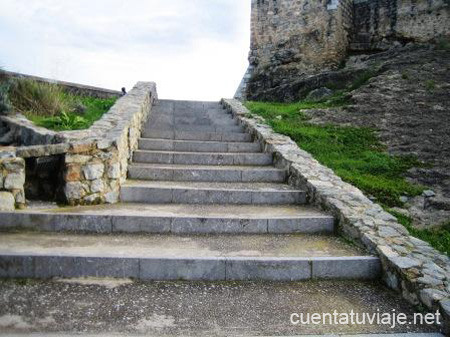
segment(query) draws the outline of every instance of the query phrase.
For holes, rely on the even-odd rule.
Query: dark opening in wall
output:
[[[25,195],[28,200],[33,200],[57,202],[63,200],[63,191],[60,190],[62,185],[61,182],[62,178],[61,173],[62,172],[63,156],[59,155],[57,156],[53,156],[34,158],[26,158],[26,170]]]

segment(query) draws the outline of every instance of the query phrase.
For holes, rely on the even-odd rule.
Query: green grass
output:
[[[300,102],[291,104],[277,103],[247,102],[246,105],[252,114],[261,115],[272,126],[275,131],[290,136],[303,149],[309,152],[322,164],[334,170],[336,174],[346,181],[358,187],[368,195],[373,196],[381,205],[391,207],[402,206],[400,199],[401,195],[414,196],[422,193],[423,187],[411,184],[406,181],[403,175],[410,168],[421,164],[413,157],[401,157],[391,156],[386,152],[385,148],[379,141],[374,130],[366,128],[348,127],[329,125],[315,125],[308,123],[307,117],[298,110],[302,109],[323,108],[342,105],[345,95],[341,93],[336,100],[316,103],[308,102]]]
[[[438,50],[450,50],[450,39],[446,38],[442,38],[438,40],[437,46]]]
[[[49,129],[57,131],[72,130],[77,130],[89,128],[93,123],[101,118],[114,104],[117,99],[116,98],[102,99],[70,95],[66,95],[66,100],[73,102],[81,103],[86,109],[82,116],[74,112],[62,112],[57,116],[49,116],[51,117],[31,114],[26,114],[29,119],[33,121],[36,125],[48,128]]]
[[[389,211],[395,216],[396,216],[399,222],[400,223],[407,228],[411,235],[429,243],[436,249],[440,251],[445,254],[450,255],[450,222],[438,228],[430,229],[419,229],[415,228],[412,224],[412,219],[406,216],[394,211]]]
[[[88,128],[105,113],[110,109],[118,98],[103,99],[83,96],[78,96],[66,93],[61,87],[55,84],[43,83],[28,79],[12,79],[4,77],[0,77],[0,105],[2,112],[15,111],[23,114],[37,125],[56,131],[75,130],[84,129]]]

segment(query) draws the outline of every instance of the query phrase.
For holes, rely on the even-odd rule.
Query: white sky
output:
[[[232,97],[246,69],[250,35],[250,0],[0,0],[0,66],[8,70],[119,90],[123,85],[129,90],[138,80],[157,82],[159,98],[218,100],[222,97]]]

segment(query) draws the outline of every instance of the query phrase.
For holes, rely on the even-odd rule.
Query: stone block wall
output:
[[[450,2],[443,0],[422,0],[412,1],[390,0],[354,0],[354,22],[350,46],[352,50],[381,50],[389,48],[395,42],[407,42],[411,41],[420,42],[427,42],[450,36]]]
[[[29,134],[31,139],[35,140],[39,145],[12,147],[0,152],[3,155],[20,157],[40,166],[39,161],[51,166],[58,165],[52,169],[57,177],[53,177],[52,184],[54,190],[50,194],[57,195],[60,200],[72,205],[85,205],[103,203],[114,203],[119,201],[120,187],[127,177],[128,161],[137,147],[141,129],[148,117],[153,103],[157,98],[156,84],[152,82],[138,82],[128,94],[120,98],[108,112],[87,130],[60,132],[54,132],[33,126],[28,120],[22,120],[20,116],[2,116],[0,119],[8,122],[10,126],[17,125],[18,135]]]
[[[383,267],[383,278],[386,285],[402,294],[404,298],[414,305],[419,305],[430,311],[439,310],[443,320],[445,333],[450,335],[450,258],[438,252],[427,243],[409,235],[408,231],[390,214],[384,211],[382,207],[374,203],[355,187],[343,181],[330,169],[323,166],[308,153],[304,151],[290,138],[276,133],[268,126],[262,118],[249,118],[249,112],[238,100],[223,100],[222,103],[261,144],[265,151],[274,154],[278,166],[289,170],[289,184],[307,191],[308,201],[333,214],[336,219],[341,233],[356,244],[363,247],[368,251],[379,256]]]
[[[319,67],[339,64],[340,60],[344,57],[348,42],[347,33],[351,23],[351,13],[348,9],[349,0],[338,1],[322,0],[317,1],[301,0],[252,0],[250,64],[262,67],[273,66],[294,63],[301,63],[304,70],[315,70]]]
[[[239,99],[283,101],[293,101],[303,97],[295,92],[295,84],[301,79],[306,79],[313,74],[338,69],[351,52],[371,52],[388,49],[394,46],[402,46],[409,42],[424,42],[437,41],[442,38],[450,38],[450,3],[446,0],[418,0],[412,1],[390,0],[252,0],[251,27],[251,38],[249,58],[250,66],[235,96]],[[272,94],[275,89],[294,92],[286,95]]]
[[[252,0],[251,41],[249,58],[250,66],[250,80],[244,78],[244,84],[235,97],[246,99],[258,99],[259,93],[294,82],[297,78],[320,70],[337,68],[346,56],[353,21],[352,0],[322,0],[318,1],[300,0]]]
[[[21,158],[12,157],[10,158],[4,158],[0,159],[0,211],[8,211],[13,210],[16,208],[21,208],[25,206],[25,196],[24,192],[25,174],[25,161]]]
[[[64,159],[63,175],[64,193],[67,202],[72,205],[86,205],[104,203],[115,203],[119,201],[121,184],[126,180],[129,160],[137,147],[141,129],[147,119],[154,101],[157,97],[155,83],[139,82],[130,92],[116,103],[104,118],[94,124],[90,130],[97,137],[90,139],[71,143]]]

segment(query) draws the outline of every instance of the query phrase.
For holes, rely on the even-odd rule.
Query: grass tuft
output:
[[[425,82],[425,86],[428,92],[433,92],[436,88],[436,84],[434,80],[428,80]]]
[[[38,82],[30,79],[15,79],[11,81],[10,93],[9,91],[10,99],[15,110],[26,115],[43,116],[54,116],[58,115],[62,112],[69,112],[71,108],[70,106],[70,102],[64,99],[64,92],[58,85]]]
[[[390,213],[396,217],[399,223],[406,227],[412,236],[418,238],[431,244],[434,248],[447,255],[450,255],[450,222],[438,228],[430,229],[418,229],[413,226],[411,218],[394,211],[390,210]]]

